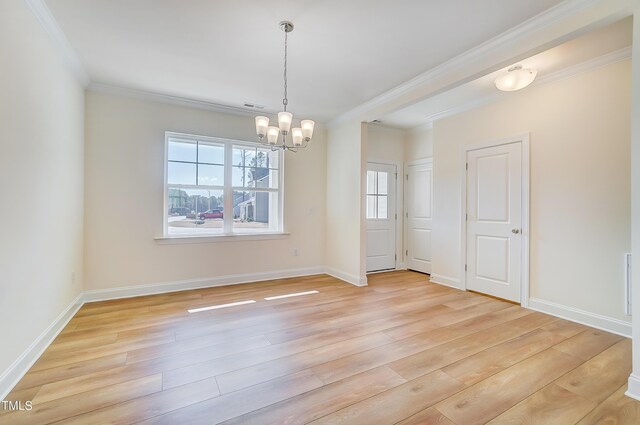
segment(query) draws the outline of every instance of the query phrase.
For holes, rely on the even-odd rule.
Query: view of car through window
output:
[[[239,233],[243,234],[276,231],[281,229],[280,210],[280,163],[281,152],[258,146],[208,138],[178,135],[167,136],[167,173],[166,184],[167,216],[165,231],[166,235],[197,235]],[[225,204],[227,197],[232,200],[231,205]],[[229,212],[225,211],[225,207],[233,209]]]

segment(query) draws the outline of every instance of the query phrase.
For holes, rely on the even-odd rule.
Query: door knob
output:
[[[512,229],[512,233],[517,234],[519,234],[520,233],[520,229]]]

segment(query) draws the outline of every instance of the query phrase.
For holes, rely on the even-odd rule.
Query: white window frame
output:
[[[278,159],[278,188],[262,188],[240,187],[232,186],[233,168],[233,147],[265,148],[263,144],[232,139],[173,132],[165,132],[164,153],[164,181],[163,212],[163,237],[155,239],[159,241],[177,239],[205,241],[217,239],[222,240],[234,240],[238,238],[257,239],[267,239],[271,235],[287,235],[284,231],[284,156],[281,150],[277,151]],[[187,140],[195,142],[207,142],[224,145],[225,149],[223,197],[224,201],[223,207],[224,215],[222,232],[217,232],[194,234],[168,234],[168,209],[169,187],[179,187],[187,189],[221,190],[219,186],[168,184],[168,167],[169,161],[168,156],[169,140],[173,138]],[[233,191],[255,192],[272,192],[278,194],[278,210],[275,218],[277,222],[277,229],[265,231],[249,231],[233,232]]]

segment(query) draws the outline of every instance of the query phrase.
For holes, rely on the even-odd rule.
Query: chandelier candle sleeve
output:
[[[301,128],[293,128],[292,131],[292,137],[293,145],[296,146],[301,146],[303,141],[303,132]]]
[[[281,131],[283,135],[287,135],[289,133],[291,126],[293,117],[292,113],[284,111],[278,113],[278,122],[280,130]]]
[[[269,118],[267,117],[261,116],[257,116],[255,119],[256,127],[256,131],[259,138],[262,139],[267,135],[267,131],[269,124]]]
[[[278,139],[280,132],[279,128],[275,126],[269,126],[267,132],[267,140],[270,145],[275,145],[278,141]]]
[[[306,141],[308,141],[312,138],[315,124],[315,122],[311,120],[302,120],[301,123],[301,127],[303,136]]]

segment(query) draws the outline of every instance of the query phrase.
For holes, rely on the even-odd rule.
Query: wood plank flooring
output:
[[[359,288],[324,275],[173,293],[87,304],[76,315],[6,399],[33,402],[32,411],[0,411],[0,424],[260,424],[433,424],[450,425],[497,424],[640,424],[640,403],[623,396],[631,366],[631,344],[630,340],[474,293],[459,291],[429,282],[428,276],[412,272],[391,272],[369,276],[369,287]],[[246,300],[257,303],[190,314],[186,310]],[[266,301],[264,297],[314,290],[317,294]]]

